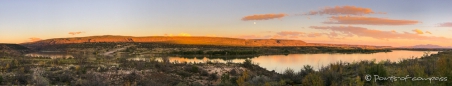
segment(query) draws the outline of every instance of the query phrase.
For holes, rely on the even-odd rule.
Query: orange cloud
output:
[[[280,31],[282,32],[278,32],[277,34],[283,36],[289,36],[287,35],[292,36],[299,36],[304,34],[306,33],[295,31]]]
[[[418,21],[412,20],[398,20],[382,18],[369,17],[359,16],[332,16],[331,18],[330,16],[330,21],[326,22],[323,23],[328,24],[355,24],[372,25],[408,25],[420,23]]]
[[[176,35],[177,34],[172,35],[174,34],[164,34],[164,36],[191,36],[191,34],[185,33],[180,33]]]
[[[375,38],[378,39],[385,39],[383,40],[392,39],[413,39],[422,40],[441,41],[452,40],[452,39],[443,37],[428,36],[424,36],[414,33],[410,33],[406,32],[402,33],[396,33],[392,31],[386,31],[374,30],[361,27],[347,26],[312,26],[309,28],[325,30],[329,30],[339,32],[343,34],[347,34],[352,35]]]
[[[324,35],[320,33],[311,33],[306,36],[311,37],[318,37]]]
[[[192,36],[190,34],[186,33],[180,33],[179,36]]]
[[[242,19],[243,21],[254,20],[268,20],[272,19],[279,18],[279,19],[284,17],[288,15],[286,14],[258,14],[256,15],[252,15],[243,17]]]
[[[394,30],[391,30],[391,32],[396,33],[398,33]]]
[[[427,31],[424,33],[433,34],[431,32]]]
[[[77,32],[70,32],[67,34],[74,35],[80,34],[85,32],[79,32],[81,31]]]
[[[412,31],[417,33],[415,34],[424,34],[424,32],[418,29],[412,30]]]
[[[448,22],[444,23],[442,23],[438,26],[441,27],[452,27],[452,22]]]
[[[271,37],[270,35],[265,36],[255,35],[240,35],[242,36],[237,36],[238,38],[249,39],[267,39]]]
[[[325,14],[332,15],[356,15],[371,14],[375,14],[377,13],[371,10],[373,9],[360,7],[352,6],[336,6],[334,7],[326,7],[323,9],[316,11],[312,11],[304,15],[319,15],[317,14],[321,15]],[[376,12],[379,14],[385,14],[387,13],[381,12]]]
[[[29,40],[33,42],[41,40],[40,38],[33,37],[28,39],[31,39]]]

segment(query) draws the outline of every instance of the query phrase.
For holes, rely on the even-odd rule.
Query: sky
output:
[[[452,8],[452,1],[448,0],[438,0],[432,1],[418,0],[412,1],[374,0],[261,0],[160,0],[47,0],[0,0],[0,43],[22,43],[54,38],[77,37],[105,35],[144,36],[201,36],[224,37],[251,39],[284,39],[301,40],[312,43],[352,44],[365,45],[392,46],[396,47],[431,44],[443,46],[452,46],[452,11],[447,8]]]

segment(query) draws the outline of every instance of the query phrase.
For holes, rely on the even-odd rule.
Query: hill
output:
[[[408,47],[410,48],[447,48],[449,47],[445,47],[437,45],[430,44],[426,44],[424,45],[418,45]]]
[[[107,35],[103,36],[92,36],[86,37],[64,38],[59,38],[43,40],[34,42],[26,43],[22,43],[22,45],[38,47],[39,46],[55,45],[60,44],[64,44],[85,43],[90,43],[111,42],[133,42],[138,43],[157,42],[161,43],[180,44],[184,44],[205,45],[214,45],[235,46],[302,46],[307,44],[306,42],[299,40],[290,40],[268,39],[240,39],[236,38],[214,37],[193,37],[171,36],[154,36],[142,37],[122,36],[118,36]]]
[[[28,48],[21,45],[15,44],[10,44],[0,43],[0,55],[18,55],[30,52],[32,51]]]
[[[357,47],[361,48],[372,49],[387,48],[387,46],[379,46],[357,45],[335,44],[325,44],[307,43],[303,41],[299,40],[295,40],[273,39],[241,39],[237,38],[217,37],[195,37],[173,36],[150,36],[144,37],[122,36],[105,35],[103,36],[94,36],[84,37],[64,38],[60,38],[48,39],[34,42],[26,43],[22,43],[22,45],[32,48],[36,48],[45,47],[51,45],[69,44],[88,43],[160,43],[177,44],[200,45],[207,45],[230,46],[253,47],[280,47],[301,46],[316,46],[339,47]]]

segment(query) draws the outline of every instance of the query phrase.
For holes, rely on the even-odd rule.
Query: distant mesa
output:
[[[378,46],[356,45],[334,44],[325,44],[307,43],[303,41],[299,40],[295,40],[273,39],[241,39],[237,38],[217,37],[202,37],[170,36],[152,36],[142,37],[124,36],[104,35],[102,36],[77,37],[73,38],[60,38],[48,39],[34,42],[24,43],[20,44],[29,47],[42,47],[52,45],[65,44],[84,43],[88,43],[111,42],[118,42],[116,43],[125,42],[133,42],[138,43],[155,42],[164,43],[177,44],[181,44],[204,45],[210,45],[233,46],[239,46],[252,47],[267,46],[271,47],[284,46],[315,46],[348,47],[352,47],[375,48],[386,48],[390,46]]]
[[[425,44],[423,45],[418,45],[406,47],[407,48],[452,48],[452,47],[445,47],[437,45],[429,44]]]
[[[88,43],[109,42],[161,42],[165,43],[182,44],[190,44],[211,45],[217,45],[238,46],[302,46],[307,44],[306,42],[299,40],[290,40],[268,39],[240,39],[236,38],[214,37],[197,37],[175,36],[155,36],[143,37],[121,36],[106,35],[102,36],[92,36],[86,37],[64,38],[60,38],[50,39],[33,42],[27,43],[23,43],[23,45],[49,45],[62,44],[83,43]]]

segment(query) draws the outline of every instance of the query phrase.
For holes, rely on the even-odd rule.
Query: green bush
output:
[[[3,82],[3,78],[1,74],[0,76],[0,84],[1,86]]]
[[[250,59],[246,59],[243,63],[243,67],[248,68],[252,68],[252,60]]]
[[[305,86],[324,86],[324,82],[320,75],[317,73],[311,73],[307,75],[302,81],[302,85]]]
[[[375,64],[373,65],[369,68],[367,70],[367,74],[371,75],[374,76],[372,75],[377,75],[381,77],[387,77],[388,75],[387,71],[386,70],[383,65],[379,64]],[[386,82],[386,80],[379,80],[381,81],[377,81],[380,85]]]

